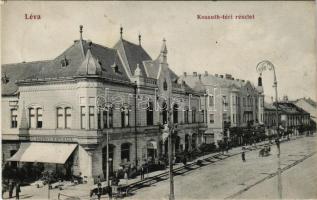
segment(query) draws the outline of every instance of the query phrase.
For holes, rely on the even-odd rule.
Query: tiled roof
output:
[[[309,113],[300,108],[293,103],[291,102],[278,102],[278,108],[282,110],[284,112],[290,114],[309,114]]]
[[[81,47],[79,41],[75,41],[75,43],[61,54],[45,66],[38,74],[34,74],[34,76],[29,78],[39,78],[72,77],[81,75],[78,70],[82,64],[84,60],[82,53]],[[123,68],[120,60],[115,49],[111,49],[94,43],[92,43],[91,48],[91,53],[93,57],[99,61],[102,70],[101,77],[109,78],[128,81],[129,80]],[[83,47],[85,54],[87,53],[88,45],[87,41],[83,41]],[[61,66],[61,62],[63,59],[67,59],[69,63],[67,66],[63,67]],[[117,65],[120,73],[116,73],[113,69],[113,64]]]
[[[6,83],[2,83],[1,86],[2,91],[2,95],[11,95],[15,93],[17,91],[18,87],[15,83],[16,80],[26,79],[28,77],[33,76],[31,75],[38,73],[45,66],[52,61],[36,61],[34,62],[29,62],[14,64],[6,64],[2,65],[2,74],[4,77],[4,73],[7,78],[8,78],[8,82]]]
[[[151,58],[144,49],[140,45],[134,44],[123,39],[120,39],[113,48],[118,50],[118,52],[122,55],[120,56],[127,59],[123,59],[127,67],[128,66],[129,67],[132,75],[134,75],[135,70],[137,66],[138,63],[142,74],[145,76],[146,76],[146,74],[144,66],[143,61],[152,60]]]
[[[199,80],[199,76],[187,75],[186,76],[182,75],[181,77],[180,75],[180,79],[185,81],[189,86],[193,88],[197,88],[201,87],[201,85],[215,86],[219,87],[235,87],[240,88],[246,84],[246,82],[238,81],[239,80],[234,80],[218,77],[211,75],[206,76],[202,74]]]

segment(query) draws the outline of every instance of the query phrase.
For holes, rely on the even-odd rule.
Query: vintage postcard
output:
[[[316,74],[316,1],[154,1],[1,1],[1,167],[2,199],[128,199],[142,200],[157,199],[317,199]]]

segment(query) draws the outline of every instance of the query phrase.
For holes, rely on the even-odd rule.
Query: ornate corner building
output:
[[[1,129],[3,161],[42,162],[49,168],[52,164],[65,169],[67,174],[81,174],[88,177],[91,182],[98,176],[105,177],[107,164],[112,172],[120,167],[137,166],[145,162],[156,162],[167,154],[167,141],[162,140],[162,124],[171,123],[177,127],[175,130],[174,153],[193,149],[203,142],[206,127],[204,123],[205,113],[202,109],[202,99],[203,93],[193,90],[172,71],[167,62],[167,47],[164,39],[160,53],[156,59],[152,59],[142,46],[140,34],[138,45],[125,40],[121,28],[119,40],[112,49],[83,39],[81,25],[79,40],[75,40],[71,46],[58,56],[52,60],[2,65],[2,125]],[[106,160],[107,135],[109,135],[109,161]]]

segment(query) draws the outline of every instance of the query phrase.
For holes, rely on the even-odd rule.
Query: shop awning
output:
[[[30,162],[50,163],[63,164],[64,164],[69,157],[77,146],[77,144],[54,143],[45,143],[29,142],[27,143],[21,143],[19,150],[10,158],[6,160],[9,161]]]

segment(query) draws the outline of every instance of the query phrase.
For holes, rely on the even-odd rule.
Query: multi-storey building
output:
[[[315,101],[310,98],[304,98],[306,97],[298,99],[295,102],[294,100],[295,105],[301,108],[307,112],[310,113],[311,118],[314,123],[316,124],[317,120],[316,116],[317,114],[317,105]]]
[[[202,104],[204,109],[206,112],[207,129],[205,133],[205,138],[207,143],[214,143],[217,145],[218,141],[230,138],[230,131],[234,127],[247,127],[256,126],[263,123],[263,97],[264,99],[261,76],[259,80],[257,88],[249,81],[234,79],[230,74],[220,75],[217,74],[211,75],[207,72],[203,75],[194,72],[192,76],[186,73],[181,77],[181,80],[185,81],[188,85],[198,91],[205,93],[204,100],[207,103]]]
[[[282,133],[288,132],[292,134],[299,134],[300,129],[304,126],[309,126],[310,124],[310,114],[297,106],[292,102],[288,101],[285,97],[284,100],[280,102],[278,102],[278,112],[279,128]],[[265,103],[264,114],[264,122],[266,130],[266,135],[276,134],[276,127],[277,129],[276,122],[276,103],[270,104]]]
[[[197,147],[202,142],[204,127],[200,112],[200,93],[192,90],[186,83],[177,81],[179,77],[168,67],[166,42],[164,39],[159,56],[153,60],[141,45],[141,36],[139,36],[139,45],[124,40],[121,27],[120,38],[112,49],[83,39],[81,26],[79,40],[75,40],[69,48],[52,60],[2,65],[2,124],[1,128],[3,157],[5,161],[56,163],[70,174],[81,174],[88,177],[91,183],[96,176],[104,177],[108,164],[111,171],[130,165],[136,166],[149,161],[155,162],[158,158],[167,155],[167,140],[163,141],[162,136],[161,125],[170,122],[177,125],[175,141],[173,149],[175,153]],[[107,150],[107,135],[109,135],[109,161],[106,160]]]

